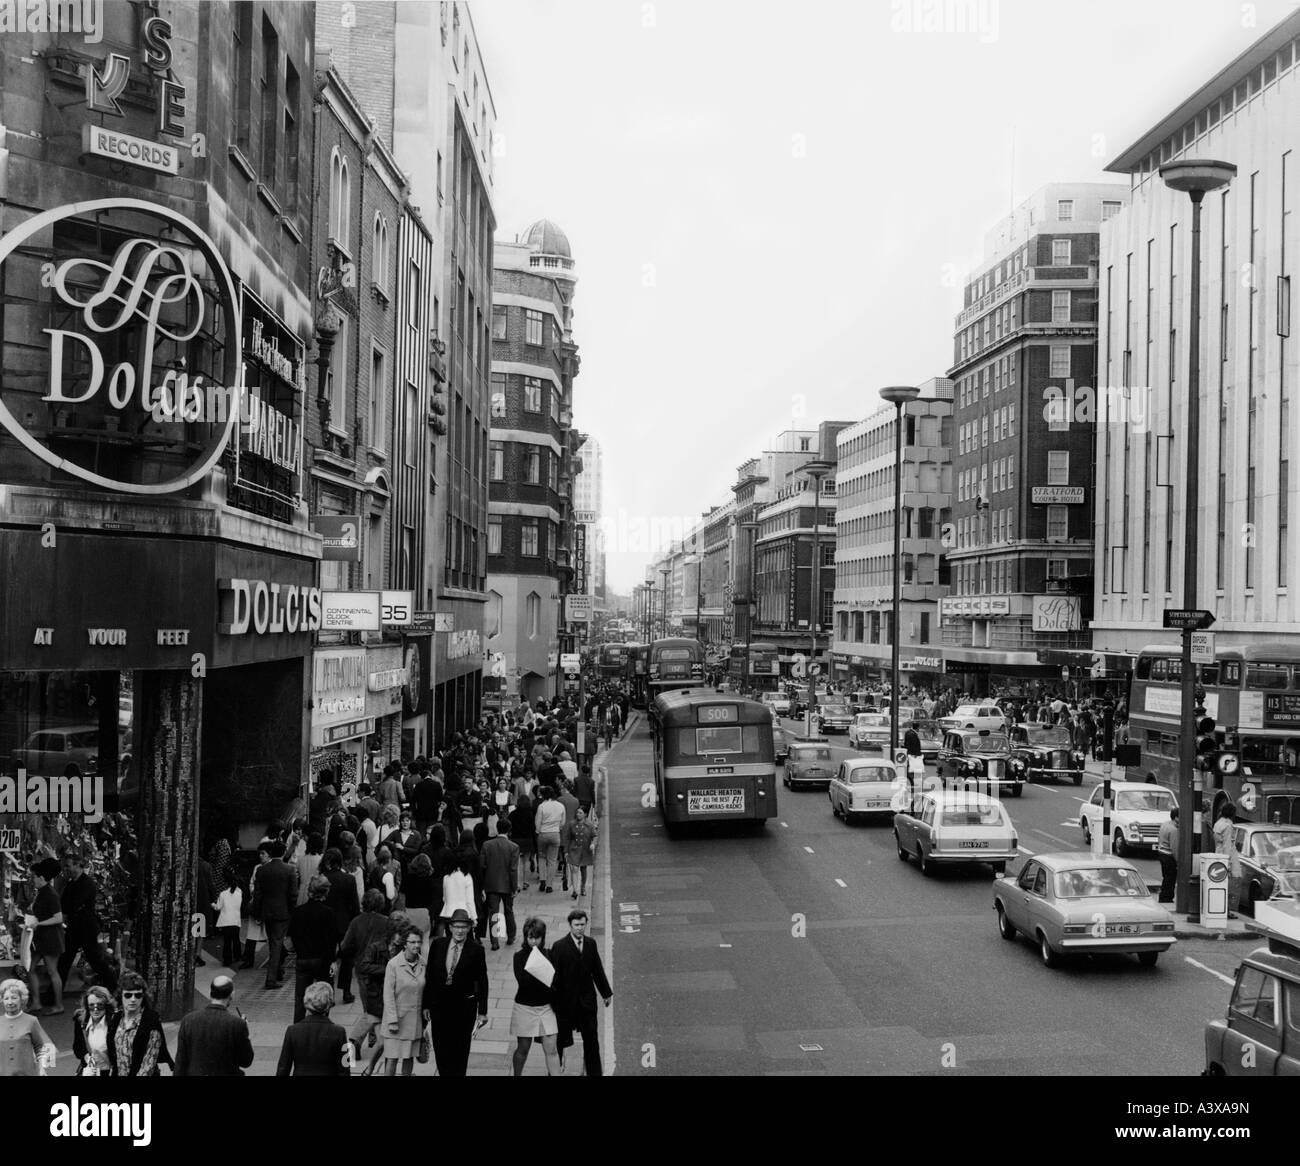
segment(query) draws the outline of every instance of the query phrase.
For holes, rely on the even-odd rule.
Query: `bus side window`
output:
[[[1207,686],[1213,686],[1217,687],[1220,683],[1219,678],[1220,668],[1218,663],[1213,664],[1208,664],[1200,666],[1200,684]]]
[[[1136,679],[1146,680],[1150,679],[1152,660],[1148,657],[1139,657],[1136,664],[1135,675]]]

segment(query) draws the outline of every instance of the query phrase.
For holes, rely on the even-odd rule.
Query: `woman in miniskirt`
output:
[[[533,951],[550,960],[545,946],[546,923],[534,915],[525,922],[522,933],[523,941],[521,950],[515,953],[513,964],[518,987],[511,1017],[509,1034],[518,1040],[513,1057],[514,1076],[522,1075],[534,1039],[541,1039],[548,1075],[560,1075],[561,1069],[557,1045],[558,1023],[553,1006],[553,982],[549,985],[524,969]]]

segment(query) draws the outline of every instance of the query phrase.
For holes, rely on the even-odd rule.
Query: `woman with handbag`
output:
[[[113,997],[106,988],[96,985],[86,989],[82,1007],[74,1014],[73,1052],[78,1062],[76,1074],[91,1076],[113,1076],[113,1069],[109,1051],[110,1043],[110,1021],[115,1007]]]
[[[113,1075],[120,1077],[156,1077],[160,1075],[159,1064],[165,1064],[174,1069],[160,1018],[149,1006],[146,982],[137,972],[126,972],[119,984],[120,1012],[115,1012],[109,1023],[109,1038],[108,1053]]]
[[[403,1077],[412,1075],[414,1060],[422,1053],[421,1060],[427,1060],[427,1050],[421,1049],[428,1017],[422,1006],[426,975],[426,965],[422,957],[423,937],[418,928],[409,925],[401,938],[403,949],[388,962],[384,978],[382,1023],[384,1036],[385,1076],[396,1076],[399,1060]]]

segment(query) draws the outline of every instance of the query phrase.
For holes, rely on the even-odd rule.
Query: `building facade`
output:
[[[578,442],[572,426],[572,385],[579,361],[572,335],[572,307],[577,275],[567,238],[554,223],[541,219],[513,243],[497,242],[492,308],[491,439],[489,450],[490,505],[488,551],[488,599],[485,630],[487,651],[501,654],[509,691],[530,700],[557,695],[565,596],[574,591],[589,594],[591,572],[585,522],[576,538],[573,508],[573,464]]]
[[[897,465],[897,409],[887,404],[859,422],[841,431],[837,437],[835,611],[832,675],[839,684],[891,681],[893,630],[898,626],[901,676],[897,681],[936,690],[943,686],[943,655],[940,643],[939,604],[949,587],[949,569],[943,538],[951,506],[952,381],[934,377],[920,386],[921,396],[903,406],[900,614],[896,617],[893,608],[895,470]]]
[[[1264,643],[1300,648],[1299,562],[1288,524],[1298,485],[1288,471],[1296,442],[1290,409],[1297,380],[1298,347],[1291,344],[1290,266],[1299,250],[1293,220],[1300,127],[1300,18],[1293,13],[1207,82],[1114,160],[1107,169],[1130,175],[1132,194],[1125,211],[1107,224],[1102,236],[1100,356],[1103,382],[1116,387],[1100,408],[1097,443],[1098,489],[1094,512],[1098,545],[1093,643],[1113,669],[1149,643],[1178,644],[1177,633],[1162,630],[1162,609],[1182,606],[1187,440],[1199,445],[1197,606],[1215,612],[1218,649]],[[1188,196],[1165,187],[1158,166],[1184,158],[1216,158],[1237,165],[1231,185],[1205,196],[1202,213],[1200,433],[1189,435],[1186,418],[1191,208]]]
[[[968,279],[954,339],[952,546],[948,549],[952,595],[941,603],[945,668],[967,688],[984,693],[997,686],[1028,692],[1035,683],[1059,687],[1062,667],[1088,675],[1093,549],[1088,497],[1093,489],[1094,413],[1076,405],[1095,396],[1099,233],[1103,222],[1119,213],[1129,197],[1125,187],[1107,184],[1051,184],[1040,189],[987,235],[985,262]]]
[[[582,466],[575,479],[574,494],[574,522],[586,528],[582,537],[585,544],[589,583],[595,604],[600,607],[606,604],[606,527],[603,520],[604,508],[603,481],[603,453],[599,440],[589,435],[577,452]]]

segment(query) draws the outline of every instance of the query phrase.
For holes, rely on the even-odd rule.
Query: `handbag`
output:
[[[416,1060],[422,1064],[428,1063],[430,1058],[431,1046],[431,1032],[429,1024],[425,1023],[416,1051]]]

